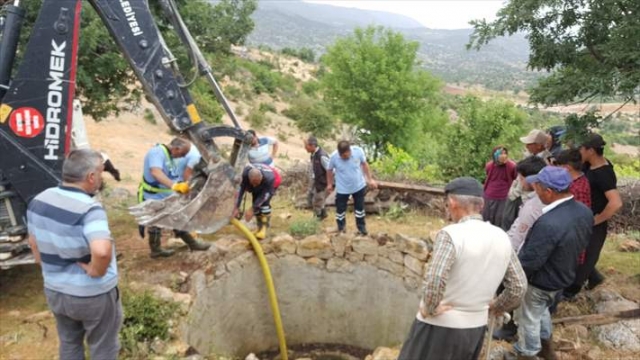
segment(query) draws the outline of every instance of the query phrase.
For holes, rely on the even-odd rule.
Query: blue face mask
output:
[[[493,161],[497,163],[501,154],[502,154],[503,149],[498,149],[494,152],[493,157]]]

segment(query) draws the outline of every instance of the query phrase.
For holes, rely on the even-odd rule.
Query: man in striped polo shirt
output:
[[[43,191],[30,202],[27,213],[30,245],[36,260],[41,265],[47,302],[56,319],[60,345],[59,359],[84,359],[84,340],[86,339],[92,359],[116,359],[119,351],[118,333],[122,323],[122,309],[117,286],[118,278],[114,244],[109,228],[106,213],[101,204],[93,198],[100,188],[102,181],[103,161],[100,153],[87,149],[72,151],[63,164],[62,175],[62,185]]]

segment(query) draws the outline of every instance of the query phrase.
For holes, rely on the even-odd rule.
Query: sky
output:
[[[437,29],[459,29],[472,27],[468,24],[469,20],[486,18],[488,20],[494,19],[497,12],[503,5],[503,0],[382,0],[373,1],[367,0],[305,0],[306,2],[319,3],[331,5],[389,12],[408,16],[422,23],[425,27]]]

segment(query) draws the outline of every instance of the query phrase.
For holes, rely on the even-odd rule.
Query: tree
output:
[[[406,41],[400,33],[378,27],[369,27],[365,29],[356,29],[353,35],[337,40],[327,51],[322,60],[329,70],[322,76],[321,81],[325,89],[324,97],[333,112],[342,118],[345,123],[353,125],[360,129],[362,140],[374,150],[372,155],[374,159],[386,151],[386,144],[389,143],[407,151],[415,138],[415,134],[439,126],[430,126],[432,121],[443,121],[444,117],[427,118],[425,114],[437,112],[433,103],[441,87],[441,82],[424,71],[417,69],[416,54],[418,43]]]
[[[142,93],[128,63],[124,59],[96,12],[87,2],[83,8],[81,26],[80,44],[78,53],[77,94],[83,102],[83,112],[98,121],[112,114],[116,114],[137,104]],[[250,16],[256,7],[256,0],[220,0],[215,6],[204,0],[177,0],[178,7],[187,26],[203,52],[228,52],[231,44],[242,44],[254,27]],[[27,10],[25,25],[22,31],[21,46],[25,46],[32,27],[38,14],[42,0],[23,0],[20,5]],[[182,65],[188,65],[185,49],[176,48],[177,38],[163,21],[157,16],[159,28]],[[215,97],[207,92],[195,89],[201,93],[195,95],[197,104],[202,101],[215,101]],[[206,107],[210,104],[202,104]]]
[[[485,179],[485,163],[491,159],[491,150],[498,145],[506,146],[510,152],[511,156],[518,154],[522,146],[518,139],[523,133],[523,123],[526,118],[526,114],[515,107],[513,103],[503,100],[491,100],[484,102],[476,97],[468,96],[463,98],[458,109],[459,118],[456,123],[450,124],[445,131],[444,141],[439,158],[439,164],[446,179],[450,179],[461,176],[471,176],[480,180]]]
[[[497,13],[497,19],[491,22],[484,20],[471,21],[474,28],[468,47],[479,48],[498,36],[510,35],[519,32],[526,32],[531,50],[528,65],[530,69],[550,71],[551,75],[540,80],[530,93],[532,102],[547,105],[574,102],[583,102],[596,97],[622,97],[627,101],[633,101],[640,90],[640,1],[636,0],[511,0]]]

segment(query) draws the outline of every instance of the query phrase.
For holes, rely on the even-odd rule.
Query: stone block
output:
[[[429,253],[427,244],[423,241],[403,234],[397,234],[396,239],[396,244],[399,250],[404,253],[412,256],[419,260],[426,261],[428,257]]]
[[[404,257],[403,253],[397,250],[389,250],[388,253],[388,258],[393,262],[399,264],[404,264]]]
[[[240,254],[247,251],[252,249],[249,241],[244,239],[232,237],[226,237],[216,241],[215,246],[221,250],[224,254],[227,259],[234,258]]]
[[[315,236],[310,236],[298,242],[297,253],[300,256],[305,257],[317,257],[323,259],[330,259],[333,255],[333,250],[330,239],[325,235],[313,235]]]
[[[359,253],[354,252],[350,252],[346,254],[347,261],[348,260],[353,263],[356,263],[364,261],[364,255]]]
[[[391,273],[397,276],[403,276],[404,268],[402,265],[395,263],[390,260],[386,258],[380,257],[382,258],[378,258],[377,264],[376,264],[378,268],[382,269]]]
[[[344,234],[337,234],[331,238],[331,244],[332,244],[335,255],[336,256],[341,257],[345,256],[345,252],[348,246],[350,246],[351,240],[351,239],[348,235]]]
[[[377,255],[364,255],[363,253],[364,257],[364,262],[371,265],[376,266],[377,263],[379,259],[379,256]]]
[[[378,245],[377,241],[373,240],[372,238],[366,237],[356,237],[351,241],[351,245],[354,251],[366,255],[378,255]]]
[[[275,254],[295,254],[297,246],[295,241],[291,235],[287,234],[281,234],[272,239],[272,243],[274,250]]]
[[[404,256],[404,266],[411,271],[417,276],[423,276],[424,270],[424,262],[419,260],[408,254]]]
[[[325,268],[325,261],[319,258],[315,257],[311,257],[311,258],[306,259],[306,263],[309,265],[323,269]]]
[[[353,264],[347,260],[342,258],[332,258],[327,261],[327,263],[326,267],[328,271],[333,272],[338,272],[349,273],[353,272],[354,268]]]

